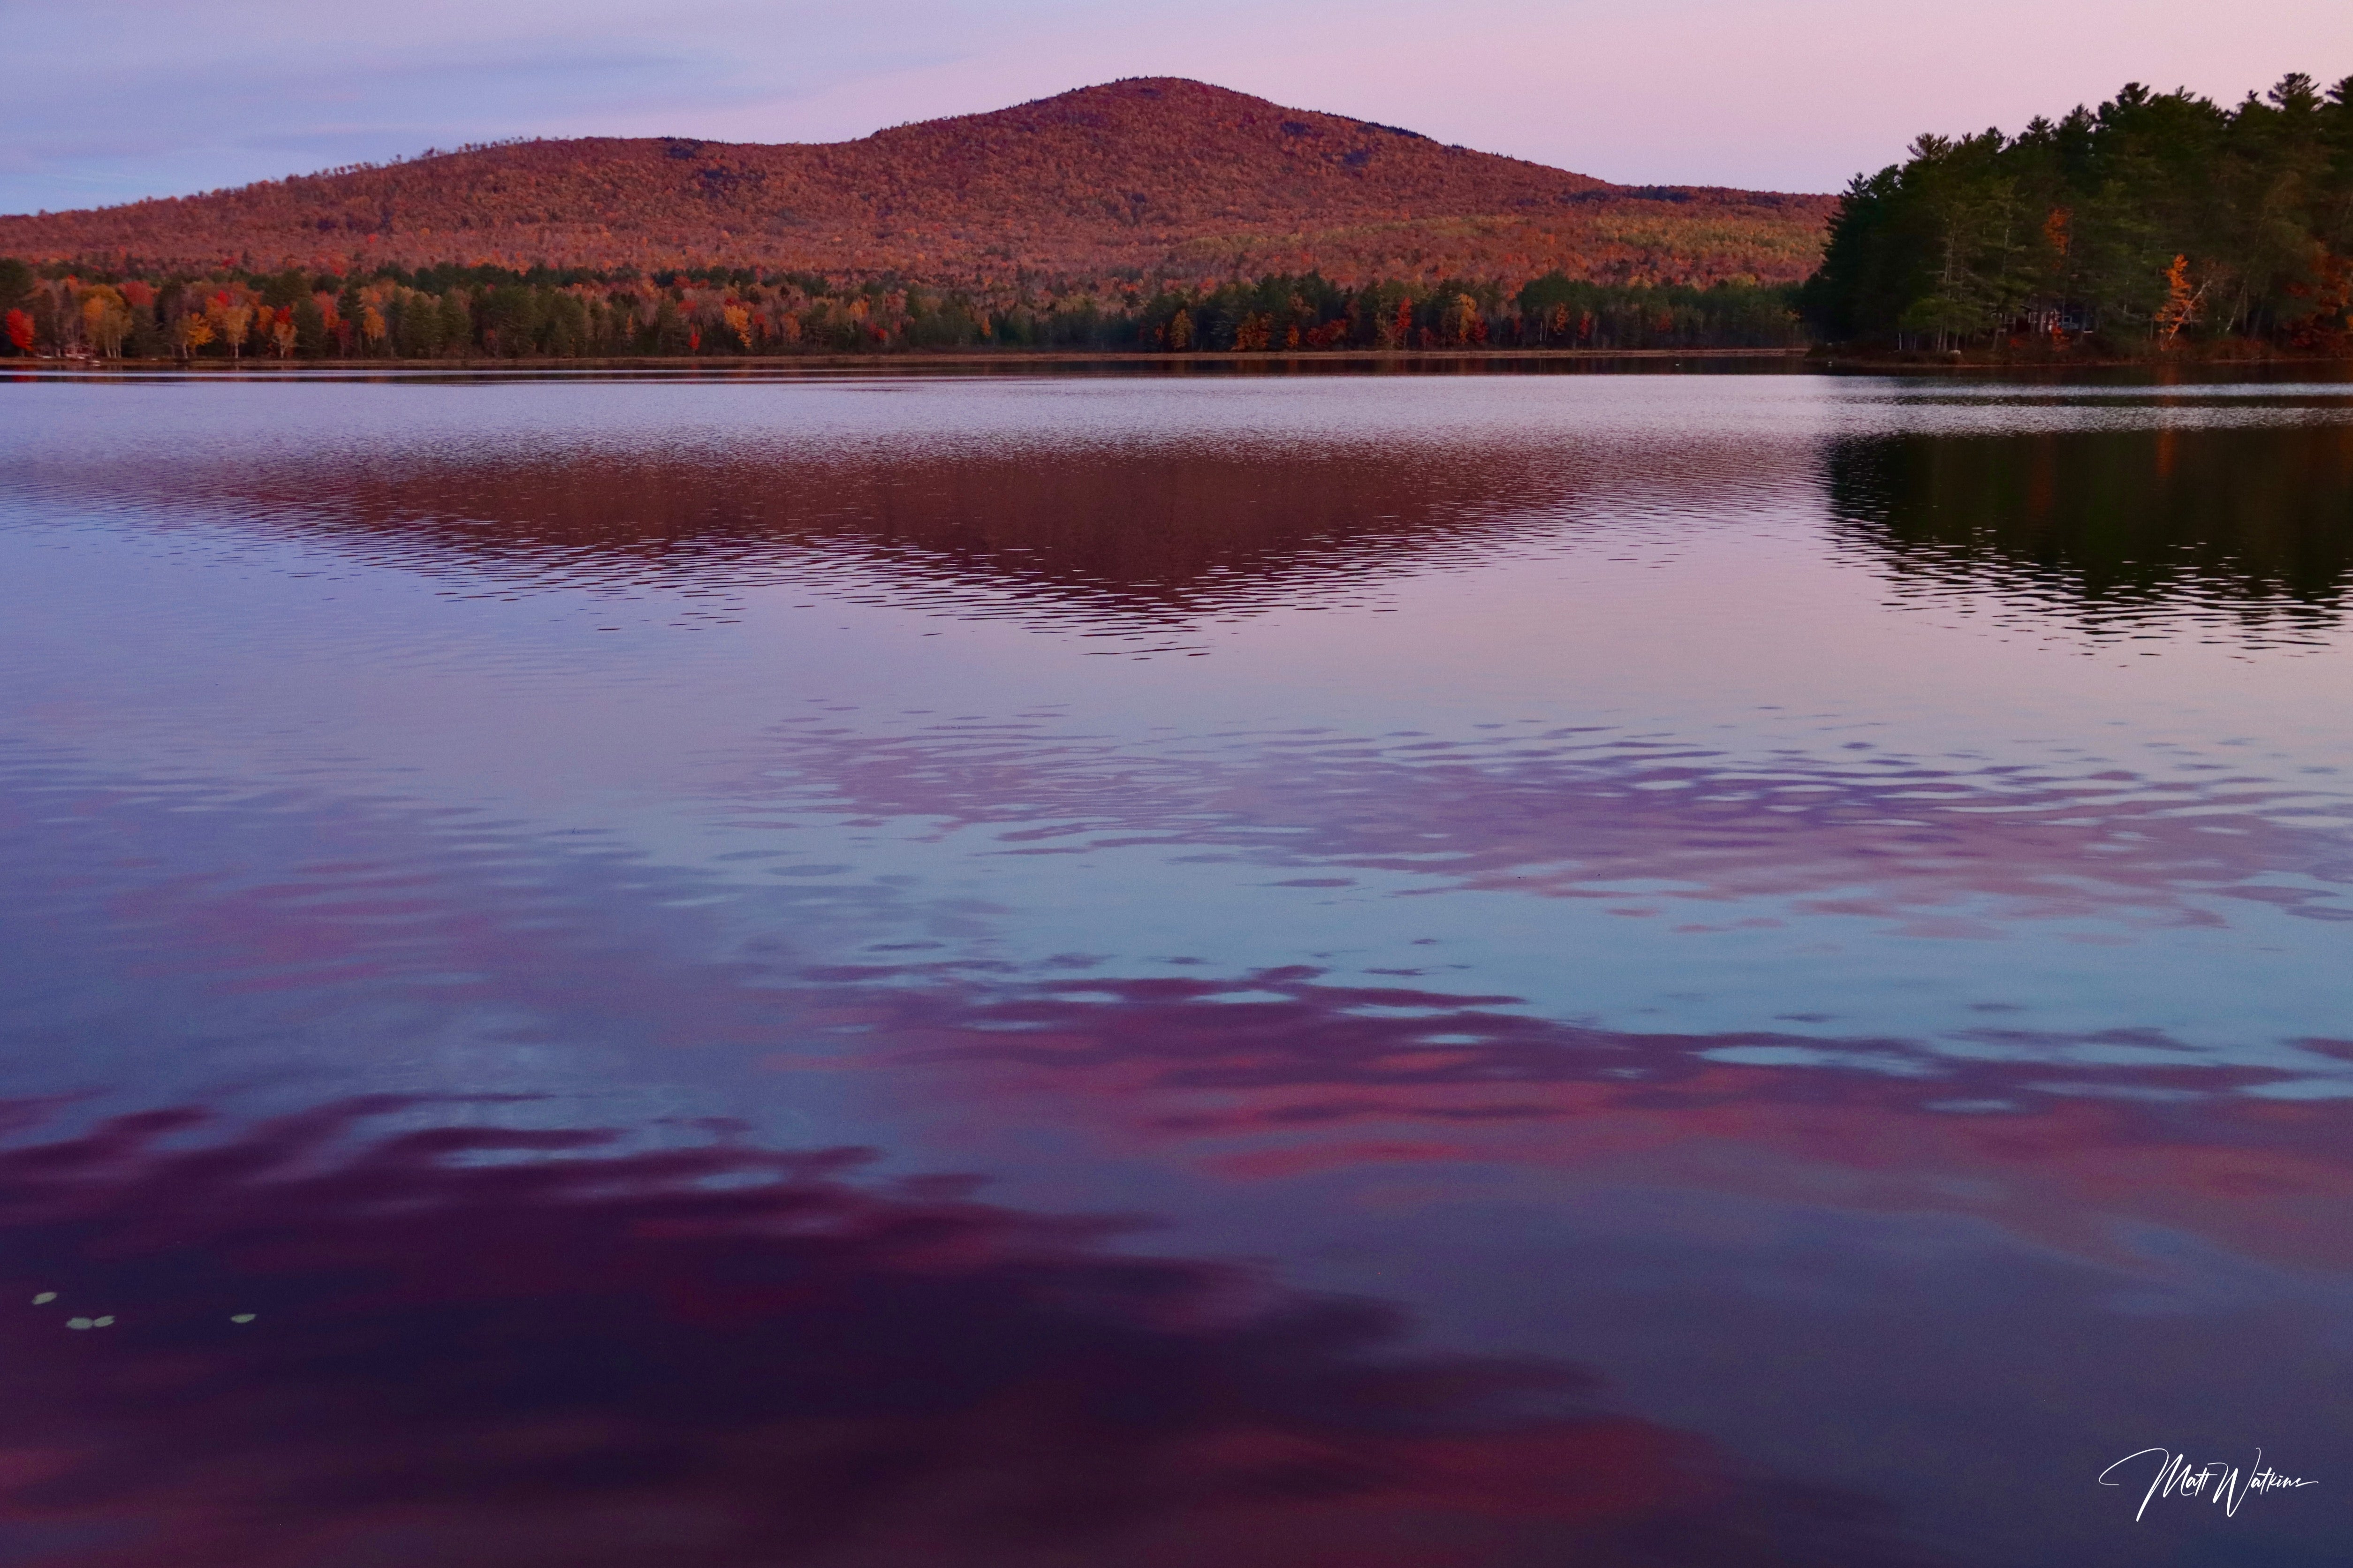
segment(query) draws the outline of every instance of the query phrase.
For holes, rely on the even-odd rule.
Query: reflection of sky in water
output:
[[[927,960],[1029,964],[1074,952],[1124,974],[1155,973],[1171,959],[1242,972],[1275,952],[1343,973],[1401,970],[1596,1026],[1697,1033],[1782,1026],[1824,1043],[1785,1062],[1923,1063],[1845,1039],[1904,1037],[1931,1052],[2034,1054],[2020,1042],[2123,1029],[2164,1035],[2179,1059],[2274,1068],[2322,1090],[2339,1070],[2287,1042],[2335,1029],[2347,814],[2338,737],[2316,721],[2343,671],[2332,640],[2295,658],[2247,662],[2243,646],[2088,647],[2065,630],[2010,639],[1886,614],[1873,583],[1820,558],[1805,447],[1767,439],[1750,460],[1715,448],[1686,476],[1645,427],[1637,460],[1588,463],[1599,485],[1538,499],[1559,524],[1448,541],[1447,572],[1383,583],[1377,605],[1289,615],[1278,601],[1188,630],[1204,660],[1083,661],[1084,636],[1044,641],[947,614],[913,640],[897,606],[797,599],[788,579],[742,595],[735,623],[680,638],[663,616],[685,601],[659,568],[599,605],[443,599],[282,535],[257,550],[215,533],[76,531],[22,566],[35,603],[95,596],[72,616],[136,615],[87,743],[116,767],[348,773],[393,796],[514,810],[724,886],[855,889],[815,939],[828,961],[861,963],[928,940]],[[956,444],[1071,410],[1086,447],[1138,427],[1152,443],[1250,429],[1276,466],[1305,420],[1364,415],[1458,465],[1503,402],[1546,437],[1602,447],[1630,402],[1715,441],[1813,414],[1818,428],[1951,418],[1943,398],[1825,395],[1815,382],[1759,380],[1179,388],[605,389],[626,400],[682,400],[700,420],[883,447],[897,420]],[[424,393],[428,439],[448,402],[501,401],[475,442],[492,455],[548,436],[536,388]],[[135,585],[183,582],[186,550],[206,561],[206,602],[160,605]],[[2094,426],[2129,416],[2110,398],[2042,412]],[[180,685],[153,658],[194,637],[208,644]],[[109,673],[88,656],[45,665],[83,691]],[[263,438],[316,468],[298,425]],[[378,400],[418,392],[336,387],[309,394]],[[185,391],[132,395],[185,417]],[[533,563],[542,584],[565,581],[562,557]],[[2143,1049],[2074,1045],[2057,1059]]]
[[[2203,1332],[2274,1334],[2281,1356],[2342,1370],[2341,1143],[2353,860],[2342,608],[2353,408],[2327,386],[2018,389],[1766,376],[1388,381],[8,387],[24,458],[0,479],[0,876],[11,1092],[96,1091],[79,1115],[198,1100],[286,1108],[362,1089],[552,1094],[408,1119],[619,1129],[659,1144],[718,1114],[779,1145],[876,1144],[886,1172],[980,1171],[1009,1203],[1157,1216],[1160,1249],[1272,1258],[1282,1281],[1401,1302],[1436,1342],[1591,1363],[1649,1418],[1708,1434],[1744,1467],[1894,1500],[1964,1560],[2007,1561],[2087,1521],[2071,1492],[1975,1521],[1951,1456],[2036,1400],[2075,1411],[2016,1440],[2056,1467],[2200,1402],[2268,1442],[2278,1413],[2218,1373],[2168,1385]],[[2196,483],[2254,463],[2294,480],[2184,543]],[[2013,478],[2051,527],[2000,532]],[[1910,1370],[1902,1321],[1940,1337],[1944,1361]],[[1798,1397],[1763,1344],[1808,1367]]]

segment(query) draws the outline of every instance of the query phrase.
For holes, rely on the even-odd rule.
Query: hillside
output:
[[[71,213],[0,217],[0,255],[165,268],[497,265],[781,268],[840,278],[894,273],[943,284],[989,287],[1018,276],[1213,278],[1318,268],[1340,281],[1451,275],[1520,279],[1557,268],[1576,278],[1704,284],[1726,278],[1794,281],[1813,268],[1832,198],[1700,188],[1626,188],[1535,163],[1445,145],[1408,131],[1301,110],[1188,80],[1148,78],[1091,87],[1003,110],[899,126],[847,143],[777,145],[611,137],[519,142],[216,192]]]

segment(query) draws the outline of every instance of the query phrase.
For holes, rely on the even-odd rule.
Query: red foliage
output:
[[[227,258],[331,270],[448,261],[520,266],[762,267],[851,278],[892,271],[941,284],[989,288],[1029,271],[1073,280],[1124,274],[1185,279],[1315,268],[1344,283],[1396,276],[1532,277],[1557,268],[1574,276],[1704,284],[1725,276],[1793,280],[1813,266],[1832,199],[1705,189],[1629,189],[1536,163],[1444,145],[1412,132],[1280,105],[1190,80],[1146,78],[1092,87],[997,112],[900,126],[847,143],[769,145],[617,138],[525,142],[180,198],[73,213],[0,218],[0,252],[46,260],[131,257],[150,267],[211,267]]]

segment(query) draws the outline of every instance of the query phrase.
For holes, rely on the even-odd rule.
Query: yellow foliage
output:
[[[120,292],[111,286],[100,285],[82,290],[80,310],[84,330],[92,346],[106,357],[120,357],[122,342],[132,324],[130,310]]]

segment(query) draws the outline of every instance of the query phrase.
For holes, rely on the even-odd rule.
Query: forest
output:
[[[1553,271],[1513,290],[1492,279],[1388,280],[1349,289],[1313,272],[1219,284],[1132,280],[1058,290],[1042,285],[1008,300],[884,278],[851,282],[744,268],[654,272],[477,267],[385,268],[365,277],[295,269],[259,275],[227,269],[143,277],[0,259],[0,355],[90,360],[217,362],[727,357],[1001,349],[1115,350],[1177,354],[1408,350],[1786,348],[1801,342],[1793,286],[1602,284]]]
[[[1801,288],[1799,305],[1810,331],[1824,341],[1929,353],[2062,348],[2079,342],[2134,353],[2195,347],[2345,353],[2353,299],[2353,77],[2323,93],[2308,75],[2289,74],[2267,92],[2226,108],[2184,90],[2160,94],[2133,83],[2101,106],[2031,121],[2019,135],[1920,136],[1905,163],[1854,180],[1839,202],[1820,269]]]

